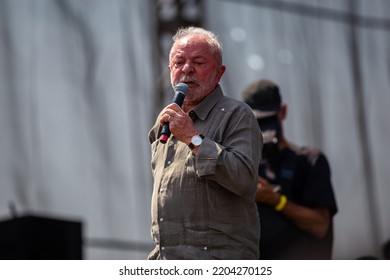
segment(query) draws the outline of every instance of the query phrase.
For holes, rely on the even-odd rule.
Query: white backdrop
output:
[[[0,129],[1,133],[0,154],[0,214],[5,220],[9,215],[8,204],[13,202],[20,213],[25,212],[63,219],[80,220],[84,223],[85,258],[135,258],[146,259],[147,251],[106,249],[87,245],[101,243],[96,241],[112,240],[129,246],[134,243],[151,247],[151,239],[149,235],[151,182],[149,147],[147,133],[154,120],[151,110],[154,91],[153,46],[150,42],[154,29],[151,22],[141,15],[150,14],[150,7],[147,1],[68,0],[64,1],[42,0],[0,0]]]
[[[156,29],[153,10],[159,1],[128,0],[0,0],[0,218],[10,219],[9,204],[13,203],[19,212],[83,221],[84,228],[84,257],[88,259],[145,259],[151,245],[149,207],[152,184],[147,133],[158,112],[154,111],[160,77],[167,73],[160,73],[156,57]],[[334,259],[352,259],[364,254],[379,255],[379,245],[390,236],[390,207],[387,202],[390,195],[389,151],[386,142],[389,136],[390,68],[389,0],[253,1],[205,0],[205,25],[219,34],[224,44],[224,61],[228,69],[221,84],[227,95],[240,99],[243,88],[256,78],[269,78],[279,83],[285,100],[290,105],[286,129],[287,137],[296,143],[316,146],[324,150],[330,162],[339,211],[335,219]],[[348,15],[352,10],[357,17],[354,29],[349,21]]]

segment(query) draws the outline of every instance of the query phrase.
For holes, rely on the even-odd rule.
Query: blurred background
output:
[[[339,210],[335,218],[334,259],[354,259],[364,255],[372,255],[382,259],[381,246],[390,236],[390,171],[390,154],[387,142],[390,135],[390,1],[378,0],[138,0],[0,0],[0,239],[2,243],[16,234],[1,235],[10,221],[26,216],[43,217],[78,226],[83,259],[145,259],[152,246],[150,234],[150,200],[152,189],[148,132],[160,110],[172,100],[173,92],[170,86],[167,65],[171,38],[178,27],[190,25],[201,26],[218,33],[224,47],[224,63],[228,68],[220,83],[226,95],[239,99],[244,88],[255,79],[268,78],[279,84],[284,100],[289,106],[289,114],[285,124],[286,136],[294,143],[322,148],[331,165],[333,183]],[[41,230],[50,236],[65,233],[63,229],[45,229]]]

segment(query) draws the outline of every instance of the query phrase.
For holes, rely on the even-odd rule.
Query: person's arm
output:
[[[215,110],[209,118],[219,120],[206,129],[210,130],[209,134],[202,130],[196,128],[190,117],[176,104],[171,104],[166,107],[161,114],[160,123],[170,122],[170,129],[173,135],[180,141],[188,145],[192,136],[202,134],[205,136],[201,145],[191,151],[195,157],[196,174],[200,177],[217,182],[220,185],[237,195],[244,196],[250,193],[253,194],[258,170],[262,147],[262,135],[256,119],[249,107],[235,104],[228,104],[224,110]],[[207,137],[210,133],[215,139]],[[208,121],[212,124],[212,119]]]
[[[198,176],[215,182],[232,192],[238,195],[243,196],[250,194],[254,195],[258,170],[262,147],[262,136],[257,122],[252,112],[243,108],[229,112],[225,112],[217,117],[219,125],[213,139],[206,137],[197,152],[196,158],[196,167]]]
[[[330,211],[328,207],[323,207],[309,208],[295,203],[287,199],[282,209],[278,209],[280,213],[289,219],[299,228],[309,233],[318,238],[322,238],[326,235],[329,225],[330,215]],[[281,199],[281,195],[273,191],[274,190],[265,179],[259,177],[258,184],[258,191],[256,197],[256,201],[258,202],[267,204],[275,208],[279,205],[280,206]]]
[[[322,238],[326,235],[329,225],[329,220],[330,212],[327,207],[322,207],[310,208],[299,205],[288,200],[284,208],[281,212],[283,215],[287,217],[294,222],[297,226],[303,230],[308,232],[318,238]]]

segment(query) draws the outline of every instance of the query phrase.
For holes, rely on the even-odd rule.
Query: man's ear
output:
[[[282,120],[286,119],[287,115],[288,108],[287,104],[282,104],[279,111],[279,116],[280,120]]]
[[[217,74],[217,78],[218,82],[219,82],[223,75],[226,69],[226,66],[224,65],[222,65],[218,68],[217,72],[218,70]]]

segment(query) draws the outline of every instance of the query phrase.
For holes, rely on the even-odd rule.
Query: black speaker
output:
[[[0,222],[0,259],[5,260],[77,260],[82,259],[82,223],[78,221],[69,221],[37,216],[28,215]]]

